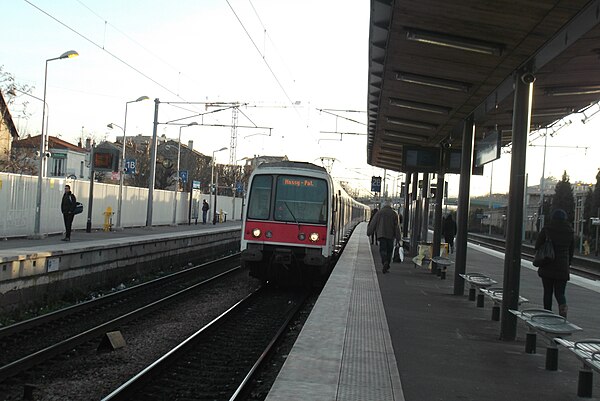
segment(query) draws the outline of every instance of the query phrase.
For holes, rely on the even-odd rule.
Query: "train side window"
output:
[[[268,219],[270,214],[272,186],[273,177],[269,175],[257,175],[253,179],[249,196],[249,200],[247,217],[251,219]]]

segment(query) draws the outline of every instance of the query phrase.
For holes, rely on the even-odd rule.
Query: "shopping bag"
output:
[[[402,262],[403,256],[401,259],[400,253],[401,251],[403,255],[403,251],[400,245],[396,244],[394,247],[393,256],[393,262],[399,263]]]
[[[553,244],[550,238],[547,236],[545,242],[541,245],[539,249],[536,250],[532,264],[537,267],[541,267],[546,265],[554,261],[555,255]]]

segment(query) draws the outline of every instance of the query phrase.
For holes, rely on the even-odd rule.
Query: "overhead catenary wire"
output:
[[[228,0],[225,0],[236,18],[240,24],[242,28],[261,57],[261,58],[265,64],[275,80],[286,97],[291,104],[293,104],[293,102],[277,76],[266,59],[263,54],[260,50],[252,37],[238,15]]]
[[[102,46],[70,26],[60,20],[30,1],[31,0],[23,0],[27,3],[36,9],[61,25],[85,40],[94,46],[105,52],[116,60],[134,71],[163,89],[177,97],[181,99],[186,100],[169,88],[131,64],[115,54],[107,50]]]
[[[83,2],[82,0],[75,0],[88,10],[94,15],[105,23],[105,26],[109,26],[117,32],[122,35],[137,46],[156,59],[173,70],[178,72],[179,75],[183,73],[176,67],[163,58],[158,55],[149,49],[134,38],[113,24],[108,21]],[[184,74],[190,81],[197,85],[201,85],[193,79],[190,75]],[[105,36],[106,34],[106,28],[105,30]],[[101,47],[104,48],[104,45]]]

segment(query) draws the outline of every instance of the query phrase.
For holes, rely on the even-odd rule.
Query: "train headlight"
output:
[[[265,236],[268,238],[272,238],[273,234],[272,235],[272,231],[266,231]]]
[[[311,233],[309,236],[309,240],[312,242],[317,242],[319,239],[319,234],[317,233]]]
[[[252,236],[256,238],[259,238],[261,235],[261,230],[258,228],[254,228],[252,231]]]
[[[306,238],[306,237],[305,233],[300,233],[298,234],[298,238],[300,241],[304,241]]]

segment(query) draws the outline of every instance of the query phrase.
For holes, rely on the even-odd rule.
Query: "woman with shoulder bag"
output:
[[[548,237],[551,240],[554,248],[554,259],[551,261],[542,265],[538,269],[538,275],[541,277],[543,285],[543,299],[544,309],[552,310],[552,300],[553,294],[557,301],[559,306],[559,314],[566,318],[568,308],[565,294],[567,281],[570,279],[570,266],[573,258],[574,250],[574,231],[567,219],[567,215],[565,211],[561,209],[556,209],[552,215],[551,221],[543,227],[536,241],[535,248],[536,250],[542,247]]]

